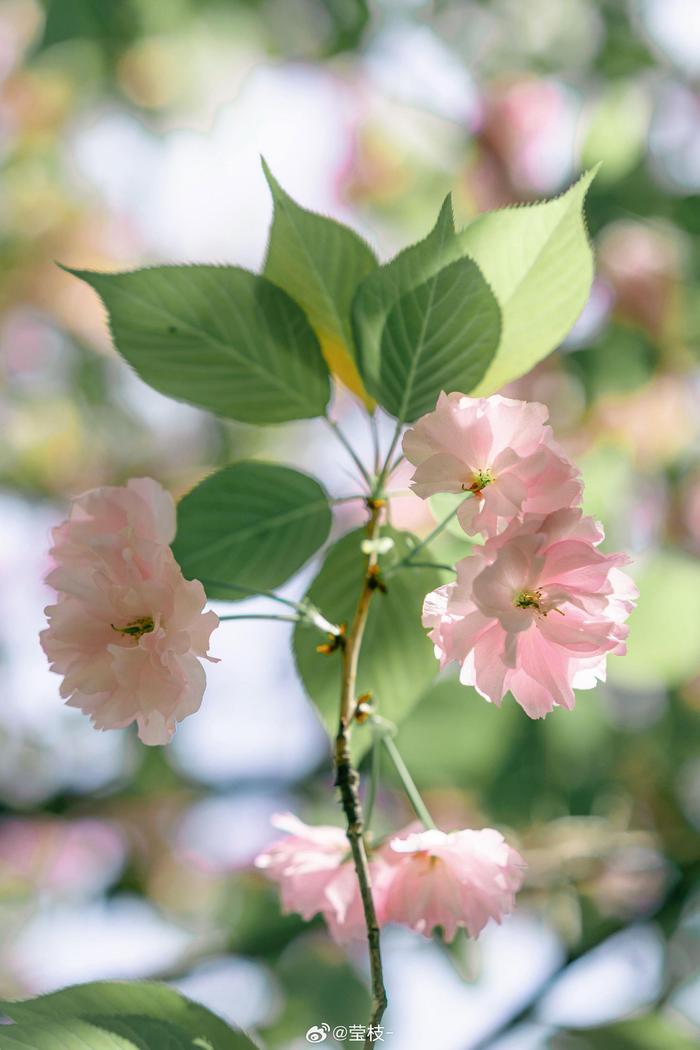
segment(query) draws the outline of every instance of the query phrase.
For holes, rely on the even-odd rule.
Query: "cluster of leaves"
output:
[[[275,205],[264,272],[258,275],[234,266],[167,266],[114,274],[72,271],[98,291],[108,310],[115,346],[143,379],[161,392],[236,421],[260,425],[327,416],[334,377],[352,390],[372,413],[379,406],[396,420],[396,431],[433,408],[440,390],[489,393],[526,372],[561,341],[582,308],[592,279],[592,258],[581,211],[591,172],[555,201],[482,215],[464,230],[456,231],[449,197],[428,236],[381,266],[369,246],[350,228],[298,206],[264,167]],[[196,487],[180,502],[175,553],[186,576],[202,579],[210,597],[234,599],[280,586],[326,543],[331,526],[331,503],[319,481],[287,467],[247,460],[223,468]],[[368,642],[360,658],[359,685],[379,695],[384,713],[396,721],[416,703],[435,672],[430,647],[418,624],[421,597],[442,581],[437,570],[421,569],[395,582],[372,611]],[[335,624],[347,621],[361,579],[360,534],[355,532],[332,546],[307,598]],[[294,648],[302,680],[330,730],[334,725],[338,672],[317,658],[315,635],[302,623],[295,633]],[[410,534],[395,533],[387,565],[406,554],[415,541]]]

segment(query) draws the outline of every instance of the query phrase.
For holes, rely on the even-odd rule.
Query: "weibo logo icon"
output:
[[[319,1043],[326,1040],[330,1031],[330,1026],[325,1022],[320,1025],[315,1025],[309,1028],[305,1037],[308,1043]]]

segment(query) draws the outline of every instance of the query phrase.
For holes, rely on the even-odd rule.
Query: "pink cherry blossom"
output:
[[[625,653],[626,621],[638,594],[630,578],[619,568],[630,560],[623,554],[605,555],[596,549],[604,537],[601,526],[572,507],[546,516],[528,515],[457,564],[457,580],[427,595],[422,616],[442,665],[457,661],[461,664],[460,681],[474,686],[483,697],[499,705],[508,689],[531,718],[543,717],[557,705],[572,709],[575,689],[589,689],[605,678],[607,653]]]
[[[58,601],[45,609],[50,624],[39,636],[53,670],[64,676],[60,691],[67,703],[89,715],[97,729],[122,728],[136,721],[141,740],[149,745],[169,742],[177,722],[200,707],[206,681],[201,659],[208,659],[209,637],[218,624],[216,613],[203,611],[207,599],[200,581],[186,581],[168,545],[174,534],[174,509],[171,497],[152,479],[137,479],[124,488],[108,487],[91,491],[75,500],[69,519],[53,531],[55,544],[51,552],[56,565],[46,579],[58,592]]]
[[[65,567],[68,579],[75,570],[85,567],[92,572],[97,561],[108,563],[111,571],[118,571],[120,563],[133,557],[137,545],[148,550],[148,545],[167,546],[174,540],[176,526],[175,509],[172,497],[155,480],[148,478],[129,479],[126,486],[106,486],[91,490],[73,500],[68,519],[52,531],[54,545],[51,551],[56,567],[47,580],[60,591]]]
[[[521,887],[525,864],[518,852],[507,844],[501,834],[493,829],[463,830],[446,833],[436,829],[415,832],[411,827],[389,842],[387,849],[394,855],[383,911],[383,921],[401,923],[428,937],[436,926],[442,927],[445,939],[451,942],[458,927],[464,927],[472,937],[477,937],[491,918],[497,922],[513,910],[515,894]]]
[[[339,944],[366,939],[366,927],[356,872],[350,859],[350,848],[345,831],[335,826],[309,826],[290,813],[277,815],[271,820],[274,826],[288,833],[285,837],[273,843],[255,859],[255,866],[265,871],[268,877],[279,884],[282,907],[285,912],[296,912],[308,921],[317,913],[322,913],[331,934]],[[383,920],[385,893],[390,867],[382,856],[370,863],[374,903],[380,924]]]
[[[403,450],[408,460],[416,467],[411,484],[417,495],[425,499],[438,493],[471,493],[458,510],[458,520],[468,534],[483,533],[489,537],[503,530],[513,518],[524,513],[545,514],[579,502],[582,489],[579,473],[553,439],[546,406],[497,396],[475,399],[457,393],[441,393],[435,410],[421,418],[403,437]]]

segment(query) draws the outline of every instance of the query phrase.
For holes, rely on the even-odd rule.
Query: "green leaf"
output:
[[[379,713],[396,723],[408,713],[437,674],[438,668],[432,646],[421,623],[421,609],[425,595],[446,581],[447,574],[431,569],[404,569],[389,578],[386,595],[378,590],[372,600],[359,661],[357,687],[358,695],[372,691]],[[360,529],[343,536],[329,551],[322,569],[310,587],[308,597],[333,623],[351,622],[360,592],[366,561],[360,550],[366,532]],[[317,633],[300,623],[294,631],[293,647],[300,676],[330,735],[334,736],[337,730],[341,681],[341,657],[339,652],[323,656],[316,651]],[[409,551],[416,541],[409,534],[386,528],[381,533],[395,540],[392,552],[379,560],[385,570]],[[357,731],[353,741],[356,755],[363,754],[370,742],[370,734]]]
[[[476,265],[466,258],[450,264],[423,284],[403,295],[389,313],[382,336],[380,382],[376,395],[382,406],[399,420],[410,422],[433,409],[441,391],[471,391],[483,375],[498,343],[500,331],[500,313],[497,302]]]
[[[326,540],[330,530],[332,517],[326,493],[316,480],[298,471],[277,465],[252,461],[243,461],[228,466],[205,479],[181,500],[177,507],[178,528],[173,550],[185,576],[203,580],[208,596],[238,600],[247,596],[216,584],[236,586],[255,591],[270,590],[283,583],[304,564]]]
[[[83,1020],[71,1019],[67,1020],[36,1023],[16,1027],[12,1026],[0,1028],[0,1050],[142,1050],[143,1044],[135,1043],[119,1034],[101,1028]],[[186,1043],[173,1044],[169,1039],[167,1043],[162,1043],[162,1050],[186,1050]],[[144,1050],[155,1050],[155,1044],[151,1047],[146,1044]]]
[[[145,381],[164,394],[198,405],[222,416],[250,423],[272,423],[323,415],[330,395],[329,375],[317,339],[300,307],[282,290],[268,280],[238,267],[199,266],[166,266],[115,274],[68,270],[97,290],[108,311],[115,346]]]
[[[434,228],[423,240],[403,250],[390,262],[380,267],[364,280],[358,289],[352,307],[352,321],[361,373],[379,382],[381,335],[390,309],[405,292],[423,283],[445,265],[459,256],[459,248],[456,241],[451,199],[449,194],[443,204]],[[449,256],[450,246],[455,255]]]
[[[196,1037],[181,1027],[166,1020],[159,1020],[139,1015],[129,1015],[121,1017],[96,1017],[89,1021],[74,1019],[41,1022],[0,1029],[0,1050],[83,1050],[163,1050],[215,1050],[215,1046],[207,1039]],[[250,1042],[237,1044],[242,1048],[254,1046]]]
[[[232,1050],[255,1050],[255,1044],[242,1032],[234,1029],[206,1008],[187,999],[167,985],[143,981],[125,982],[94,982],[68,988],[34,999],[18,1002],[0,1002],[0,1011],[18,1024],[0,1029],[0,1049],[55,1050],[130,1050]]]
[[[353,320],[358,348],[359,368],[368,390],[385,409],[401,421],[412,421],[433,408],[441,390],[469,392],[483,375],[498,345],[500,330],[500,308],[478,267],[471,259],[456,257],[464,253],[455,237],[450,198],[446,198],[435,227],[425,239],[370,275],[358,289],[353,309]]]
[[[373,251],[356,232],[336,221],[300,207],[280,186],[263,159],[263,169],[273,197],[274,211],[264,272],[269,279],[282,288],[302,306],[319,339],[329,369],[356,394],[369,401],[356,367],[350,320],[351,303],[358,284],[378,265]]]
[[[484,377],[472,393],[484,397],[526,373],[561,342],[577,318],[587,300],[593,276],[593,258],[582,211],[585,196],[596,170],[588,172],[561,197],[537,204],[505,209],[481,215],[456,236],[463,251],[476,261],[497,298],[503,314],[503,328],[498,349]]]
[[[554,1050],[619,1050],[696,1050],[700,1042],[700,1033],[690,1025],[679,1024],[659,1013],[642,1016],[612,1024],[585,1030],[577,1030],[555,1035],[551,1045]]]

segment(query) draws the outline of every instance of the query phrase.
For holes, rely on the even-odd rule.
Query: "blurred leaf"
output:
[[[649,47],[642,38],[642,34],[636,31],[631,31],[629,7],[607,2],[599,8],[604,17],[605,30],[596,64],[600,74],[605,78],[642,74],[654,66],[655,62]]]
[[[626,175],[640,159],[644,151],[650,113],[649,99],[643,85],[633,80],[616,80],[606,86],[601,96],[597,101],[589,119],[582,150],[582,163],[587,166],[603,163],[598,178],[604,182],[614,182]]]
[[[371,408],[374,404],[365,391],[356,367],[350,320],[351,303],[358,284],[377,264],[373,251],[356,232],[334,220],[302,208],[281,188],[263,159],[263,168],[273,197],[274,213],[264,271],[268,278],[283,289],[302,306],[319,339],[329,369]]]
[[[343,51],[353,50],[360,47],[363,35],[369,21],[369,9],[367,0],[323,0],[323,10],[325,15],[330,16],[332,24],[332,30],[326,42],[324,51],[327,57]]]
[[[601,335],[592,346],[579,349],[565,355],[564,362],[567,370],[576,373],[584,383],[589,402],[603,394],[626,392],[640,387],[651,379],[656,361],[655,350],[642,330],[612,323]]]
[[[140,36],[142,25],[137,5],[131,0],[123,0],[119,3],[106,3],[102,0],[42,0],[46,15],[42,37],[38,47],[42,49],[77,39],[88,39],[100,44],[106,53],[115,55]]]
[[[611,738],[609,725],[602,716],[600,694],[598,690],[576,691],[576,704],[572,711],[557,707],[544,721],[541,728],[547,749],[547,772],[552,785],[562,785],[572,790],[582,785],[586,786],[594,777],[597,782],[604,781],[614,759],[614,742]]]
[[[428,501],[431,511],[437,523],[448,517],[464,500],[464,493],[440,493],[430,497]],[[468,544],[467,552],[477,540],[466,535],[456,516],[450,519],[445,527],[445,531],[456,538]]]
[[[693,1032],[689,1027],[682,1027],[659,1013],[642,1016],[617,1023],[583,1031],[576,1030],[554,1036],[551,1045],[554,1050],[696,1050],[700,1043],[700,1032]]]
[[[272,423],[322,415],[330,395],[329,375],[316,338],[300,307],[284,292],[269,281],[238,267],[196,266],[159,267],[115,274],[67,270],[96,289],[108,309],[115,346],[145,381],[163,393],[210,410],[222,416],[253,423]]]
[[[421,624],[421,609],[425,595],[443,582],[445,574],[431,569],[406,569],[387,580],[387,593],[377,592],[372,601],[359,662],[357,689],[358,695],[372,690],[380,714],[393,721],[400,721],[416,702],[439,670],[432,647]],[[350,623],[359,597],[366,561],[359,548],[366,534],[361,528],[344,536],[330,549],[320,572],[309,589],[308,598],[329,618],[337,623]],[[306,689],[330,734],[334,736],[337,730],[341,677],[341,654],[322,655],[316,652],[317,632],[300,623],[295,630],[293,645],[298,669]],[[407,553],[413,544],[409,534],[386,528],[381,533],[394,539],[393,551],[380,561],[385,569]],[[357,732],[353,740],[356,755],[363,753],[371,742],[369,733]]]
[[[518,711],[512,703],[500,709],[484,700],[474,689],[463,685],[454,677],[437,682],[429,688],[403,722],[397,740],[402,755],[417,782],[426,786],[471,786],[490,782],[495,777],[510,747],[517,729]]]
[[[248,596],[220,585],[235,585],[252,590],[270,590],[283,583],[306,562],[327,539],[332,519],[326,493],[316,479],[292,469],[262,462],[242,461],[228,466],[205,479],[181,500],[177,509],[178,526],[173,551],[186,577],[202,579],[209,597],[239,600]]]
[[[494,292],[503,313],[502,333],[498,349],[485,376],[472,393],[485,396],[526,373],[561,342],[579,315],[587,299],[593,276],[593,258],[582,211],[584,198],[596,171],[589,171],[561,197],[541,203],[499,210],[481,215],[457,235],[462,250],[477,262]]]
[[[273,1046],[287,1046],[296,1045],[310,1026],[328,1022],[331,1027],[365,1023],[368,1004],[368,991],[349,962],[346,952],[336,946],[325,932],[316,936],[302,936],[280,956],[275,974],[285,994],[284,1005],[280,1015],[271,1027],[264,1030],[265,1039]]]
[[[434,935],[434,943],[453,967],[461,981],[472,984],[478,979],[480,967],[479,950],[475,941],[471,939],[464,928],[460,926],[451,942],[445,942],[437,931]]]
[[[678,685],[697,673],[700,660],[700,563],[694,559],[669,552],[653,556],[635,576],[640,592],[638,605],[631,615],[627,655],[623,658],[610,660],[609,669],[612,680],[628,685],[652,685],[659,681],[669,686]]]
[[[596,445],[577,459],[584,479],[584,490],[582,504],[584,513],[604,522],[606,535],[605,549],[614,550],[629,542],[629,507],[633,505],[637,482],[629,456],[622,448],[606,445]]]
[[[257,871],[238,874],[234,882],[227,883],[226,893],[221,910],[217,915],[216,922],[230,931],[228,943],[229,950],[234,954],[266,959],[278,959],[282,951],[301,934],[307,934],[314,925],[324,929],[323,921],[319,915],[309,922],[302,919],[297,913],[282,913],[278,886],[274,886]]]
[[[141,981],[97,982],[79,985],[23,1002],[0,1002],[0,1011],[17,1023],[17,1028],[0,1029],[0,1048],[35,1050],[77,1050],[83,1046],[92,1050],[193,1050],[250,1050],[255,1046],[245,1034],[235,1030],[206,1008],[187,999],[167,985]]]

